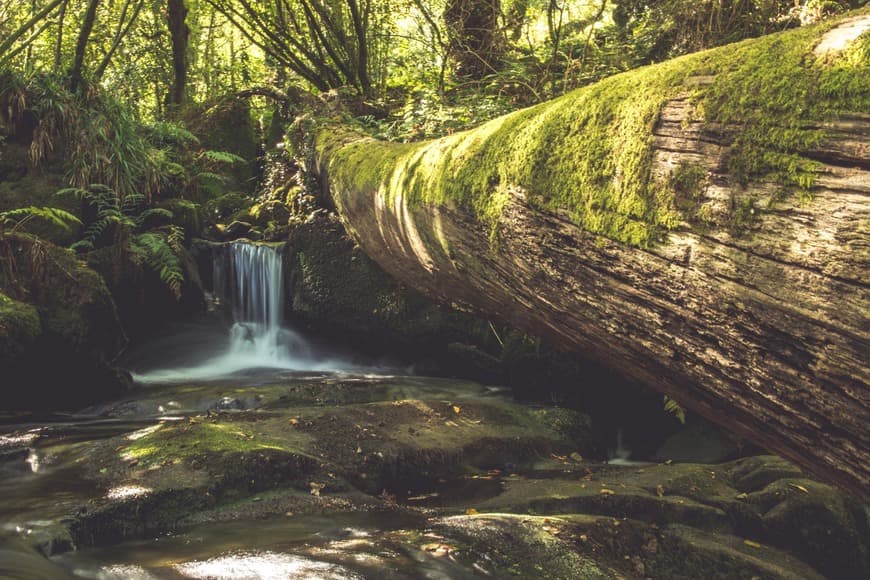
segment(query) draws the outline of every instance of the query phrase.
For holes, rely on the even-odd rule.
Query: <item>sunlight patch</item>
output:
[[[202,561],[196,561],[174,565],[175,570],[189,578],[224,580],[276,580],[290,578],[304,578],[314,580],[362,579],[363,577],[339,565],[311,560],[300,556],[270,552],[239,552]]]
[[[137,485],[122,485],[109,489],[106,496],[108,499],[115,500],[119,500],[144,496],[152,492],[152,489]]]
[[[135,441],[143,438],[154,433],[164,426],[160,422],[158,424],[135,431],[127,435],[126,438],[131,441]]]
[[[0,435],[0,449],[7,447],[12,447],[29,444],[38,438],[40,434],[31,432],[31,433],[4,435]]]

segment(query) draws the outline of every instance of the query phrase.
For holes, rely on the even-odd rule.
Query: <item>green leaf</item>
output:
[[[66,230],[70,230],[72,225],[81,225],[81,221],[74,215],[62,209],[50,207],[44,207],[31,206],[0,212],[0,222],[12,223],[18,225],[22,224],[33,219],[38,219],[46,222]]]

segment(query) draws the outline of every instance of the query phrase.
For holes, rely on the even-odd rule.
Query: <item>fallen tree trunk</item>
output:
[[[319,131],[315,141],[315,167],[353,238],[389,273],[425,293],[475,310],[594,357],[710,419],[790,459],[821,478],[869,499],[868,313],[870,238],[870,75],[868,68],[870,11],[865,10],[835,23],[758,39],[620,75],[557,100],[492,121],[472,131],[425,143],[385,144],[333,125]]]

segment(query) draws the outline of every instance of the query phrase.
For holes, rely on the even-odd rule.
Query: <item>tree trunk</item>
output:
[[[69,84],[71,92],[76,92],[81,84],[86,49],[90,36],[92,30],[96,20],[97,10],[100,0],[89,0],[83,19],[82,27],[79,32],[74,55],[74,61],[69,74]]]
[[[713,117],[713,100],[749,107],[730,118],[756,119],[752,91],[740,92],[739,66],[759,76],[797,62],[796,93],[814,87],[801,74],[817,75],[820,87],[837,73],[858,80],[839,103],[867,105],[868,64],[847,65],[849,40],[870,27],[870,11],[864,10],[825,34],[826,28],[803,29],[720,49],[613,78],[543,105],[500,118],[472,131],[421,144],[385,144],[336,126],[321,130],[315,141],[315,168],[351,235],[388,273],[429,295],[503,319],[519,328],[598,359],[719,424],[786,457],[818,476],[870,500],[870,467],[868,339],[870,180],[870,117],[866,109],[825,119],[780,117],[764,132]],[[735,176],[749,139],[769,139],[781,125],[814,136],[784,158],[783,167],[809,166],[812,178],[802,177],[804,195],[789,194],[789,179],[755,174],[744,187]],[[778,158],[782,145],[749,156],[750,160]],[[629,195],[640,181],[645,199]],[[627,191],[621,199],[603,196],[607,191]],[[680,221],[655,217],[676,211]]]
[[[450,57],[455,61],[455,73],[458,78],[470,80],[479,80],[488,75],[498,71],[505,48],[499,25],[499,20],[501,13],[501,0],[448,0],[445,8],[444,17],[448,32]]]
[[[173,82],[167,100],[168,105],[179,105],[185,102],[186,94],[188,67],[188,45],[190,30],[186,23],[188,9],[185,4],[184,0],[167,0],[167,19],[172,45],[173,69]]]

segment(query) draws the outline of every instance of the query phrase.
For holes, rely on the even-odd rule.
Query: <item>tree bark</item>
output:
[[[688,217],[650,248],[637,247],[591,232],[577,224],[569,208],[541,207],[530,184],[555,166],[549,157],[563,154],[557,140],[541,151],[525,184],[496,184],[504,199],[495,223],[482,218],[468,203],[449,199],[419,200],[413,184],[430,182],[440,188],[459,173],[434,178],[420,172],[447,155],[458,165],[479,163],[495,123],[462,136],[470,146],[451,148],[453,136],[429,144],[417,154],[407,145],[385,145],[332,127],[318,134],[315,169],[351,235],[387,272],[426,294],[506,321],[519,328],[595,358],[723,426],[791,460],[819,477],[870,500],[870,413],[868,357],[870,350],[870,273],[867,268],[870,255],[870,113],[860,111],[825,124],[825,138],[800,154],[817,162],[812,202],[781,196],[781,185],[759,177],[744,187],[733,182],[728,163],[742,127],[700,120],[687,93],[667,98],[650,130],[650,180],[666,182],[678,167],[702,167],[704,184],[694,207],[705,207],[704,222]],[[381,162],[373,171],[364,157],[348,153],[363,142]],[[734,207],[748,208],[744,232],[734,231]],[[870,28],[870,12],[856,19],[864,30]],[[568,164],[588,163],[582,150]],[[717,78],[695,78],[686,83],[717,83]],[[526,138],[522,126],[514,138]]]
[[[173,81],[167,100],[167,104],[174,105],[182,105],[186,99],[186,94],[188,70],[188,43],[190,30],[186,23],[188,9],[185,4],[184,0],[167,0],[167,21],[172,43]]]
[[[488,75],[498,71],[505,47],[499,25],[499,20],[501,13],[501,0],[448,0],[444,13],[444,20],[447,26],[450,55],[455,63],[455,73],[458,78],[469,80],[479,80]]]
[[[74,55],[74,61],[69,73],[69,84],[71,92],[76,92],[80,86],[83,76],[83,69],[86,50],[90,35],[96,20],[97,10],[100,0],[89,0],[83,19],[82,27],[79,32]]]

